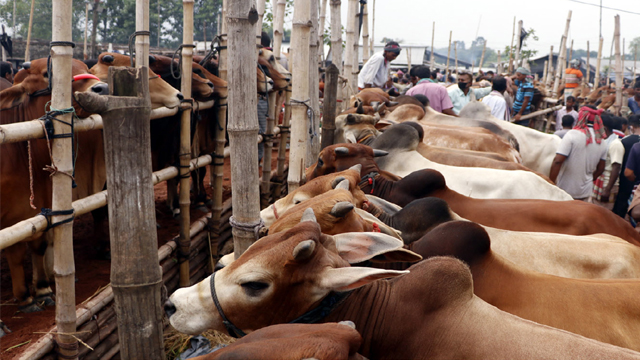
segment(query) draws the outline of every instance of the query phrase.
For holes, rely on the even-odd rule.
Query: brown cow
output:
[[[491,250],[491,241],[485,230],[476,223],[457,221],[438,226],[412,245],[411,249],[424,257],[439,256],[454,256],[469,264],[473,278],[473,291],[477,296],[500,309],[523,318],[585,336],[589,338],[638,351],[640,347],[640,308],[638,304],[638,295],[640,291],[640,281],[636,279],[597,279],[569,279],[538,273],[524,269],[505,259]]]
[[[270,235],[257,241],[236,261],[194,286],[177,290],[164,305],[172,327],[184,333],[197,334],[207,329],[250,332],[271,325],[291,322],[312,310],[325,312],[320,316],[309,315],[303,318],[317,322],[334,322],[348,319],[354,322],[364,341],[357,352],[373,359],[542,359],[640,359],[640,353],[613,346],[521,319],[491,306],[473,294],[473,282],[468,269],[461,261],[448,257],[431,258],[413,266],[407,275],[388,270],[348,266],[349,264],[389,255],[386,251],[398,249],[395,245],[378,241],[387,236],[371,237],[360,233],[329,236],[321,234],[319,225],[312,220],[302,222],[286,232]],[[396,277],[388,282],[375,280]]]
[[[51,164],[50,149],[46,139],[30,140],[31,157],[25,142],[3,144],[0,153],[0,198],[2,202],[0,208],[0,223],[3,229],[9,227],[23,220],[37,215],[41,208],[51,208],[52,192],[50,174],[43,169]],[[4,249],[11,272],[14,296],[18,299],[21,311],[28,312],[42,310],[37,303],[52,304],[51,291],[44,264],[44,254],[48,244],[42,238],[43,233],[35,233],[30,242],[21,242]],[[0,123],[7,124],[33,120],[45,115],[46,104],[51,100],[51,92],[47,91],[49,74],[47,68],[47,59],[43,58],[23,64],[24,68],[16,74],[14,85],[10,88],[0,92]],[[75,139],[76,152],[75,167],[75,180],[77,187],[73,189],[73,201],[103,190],[106,182],[106,175],[104,166],[103,139],[100,129],[76,134]],[[73,92],[93,92],[103,95],[108,95],[108,85],[92,77],[69,82]],[[31,249],[34,272],[33,277],[36,299],[29,294],[23,267],[28,245]],[[89,74],[86,65],[77,59],[72,61],[72,76]],[[85,117],[89,115],[74,100],[73,105],[78,116]],[[30,171],[33,175],[33,207],[30,206]],[[29,165],[32,161],[31,171]]]

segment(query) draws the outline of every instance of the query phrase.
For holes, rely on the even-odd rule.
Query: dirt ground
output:
[[[47,307],[44,311],[26,314],[18,312],[16,301],[13,297],[10,273],[6,259],[2,257],[0,265],[0,318],[13,331],[0,339],[0,359],[12,359],[21,353],[24,348],[39,338],[55,324],[55,307]],[[76,304],[79,304],[105,286],[110,282],[110,261],[98,259],[97,242],[93,238],[93,220],[91,214],[87,214],[74,219],[74,255],[76,271]],[[155,185],[156,218],[159,225],[158,234],[158,247],[179,234],[179,222],[174,219],[165,203],[166,195],[166,183]],[[230,162],[227,157],[224,168],[223,199],[227,200],[231,195]],[[24,268],[27,273],[27,283],[31,284],[31,262],[29,258]],[[192,208],[191,213],[191,220],[193,221],[205,215],[205,213]],[[277,151],[273,151],[272,169],[277,168]],[[209,167],[204,185],[209,185]],[[208,187],[207,191],[210,197],[212,189]]]

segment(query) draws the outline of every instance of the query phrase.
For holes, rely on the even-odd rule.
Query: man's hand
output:
[[[519,112],[518,114],[515,115],[514,120],[515,121],[520,121],[520,120],[522,116]]]
[[[605,188],[602,192],[600,197],[601,197],[600,201],[606,203],[608,203],[609,202],[610,192],[608,192]]]

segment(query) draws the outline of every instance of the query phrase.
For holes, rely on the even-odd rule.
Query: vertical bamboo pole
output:
[[[318,53],[319,58],[318,60],[319,64],[324,62],[324,36],[326,20],[326,12],[328,0],[322,0],[320,12],[320,18],[318,28],[318,44],[319,42]],[[324,63],[323,66],[324,68]]]
[[[544,79],[544,83],[546,87],[549,87],[549,80],[553,77],[552,73],[553,63],[553,45],[551,45],[550,49],[549,58],[547,62],[547,64],[548,68],[544,70],[546,70],[546,74]]]
[[[610,84],[610,80],[611,76],[610,76],[612,65],[612,60],[614,56],[615,34],[614,33],[614,37],[611,44],[611,48],[610,52],[609,63],[607,73],[607,86],[611,85]]]
[[[585,85],[589,86],[590,74],[590,44],[588,40],[587,42],[587,58],[586,63],[587,73],[585,77]]]
[[[499,75],[500,74],[503,72],[503,67],[501,63],[501,54],[500,50],[498,50],[497,57],[497,66],[496,71]]]
[[[29,18],[28,31],[26,43],[25,52],[24,59],[25,57],[25,62],[29,62],[30,60],[30,45],[32,28],[34,12],[34,6],[35,0],[31,0],[30,16]]]
[[[349,80],[348,85],[352,87],[356,91],[354,84],[357,88],[357,82],[355,85],[353,81],[354,57],[353,53],[354,51],[354,43],[356,38],[355,34],[356,20],[356,16],[358,0],[347,0],[347,16],[346,39],[346,48],[344,56],[344,61],[343,76]],[[349,91],[345,91],[343,94],[343,101],[348,102]]]
[[[260,223],[259,212],[260,208],[258,178],[257,144],[256,139],[259,131],[256,111],[257,103],[256,95],[248,96],[246,94],[254,94],[257,87],[255,73],[251,71],[246,71],[246,64],[255,64],[257,60],[257,53],[255,49],[255,27],[258,16],[254,0],[233,0],[228,3],[228,12],[229,80],[229,133],[231,153],[231,161],[232,195],[233,216],[231,221],[233,225],[234,252],[237,259],[255,240],[254,230]],[[300,51],[308,55],[309,51]],[[293,54],[299,53],[297,48]],[[307,69],[300,67],[301,71]]]
[[[284,32],[283,27],[285,14],[286,2],[285,0],[278,0],[274,12],[273,29],[274,27],[274,40],[273,44],[274,54],[276,60],[280,60],[281,52],[282,41]]]
[[[570,67],[570,63],[572,59],[573,53],[573,51],[574,39],[572,39],[569,51],[569,56],[567,58],[567,64],[565,68],[569,68]]]
[[[456,40],[454,43],[455,65],[455,71],[456,77],[458,74],[458,57],[457,55],[458,43]]]
[[[89,57],[91,58],[95,58],[97,56],[96,51],[96,39],[97,33],[98,13],[98,9],[100,1],[101,0],[95,0],[92,7],[92,35],[90,51]]]
[[[515,59],[515,66],[516,68],[520,66],[521,66],[520,60],[521,52],[521,43],[520,39],[522,31],[523,23],[521,19],[519,22],[518,20],[518,26],[516,34],[517,36],[516,48]]]
[[[13,32],[12,34],[13,38],[16,38],[16,4],[16,0],[13,0],[13,25],[12,23]]]
[[[622,103],[623,74],[623,67],[621,55],[620,40],[620,16],[616,14],[615,18],[615,22],[614,39],[615,44],[616,72],[616,100],[614,106],[614,114],[619,116],[621,111]]]
[[[545,60],[544,62],[543,73],[542,80],[543,84],[546,84],[546,80],[548,75],[548,60]]]
[[[331,20],[331,47],[332,63],[335,64],[339,72],[338,77],[341,73],[344,74],[343,69],[342,35],[341,26],[341,13],[340,9],[341,5],[341,0],[331,0],[330,4]],[[337,99],[343,100],[343,88],[338,81]],[[336,111],[340,112],[342,108],[338,103]]]
[[[88,9],[89,5],[87,2],[85,5],[85,20],[84,39],[84,45],[83,54],[84,60],[87,60],[88,58],[87,49],[87,45],[88,25]]]
[[[207,51],[207,38],[206,33],[207,25],[206,21],[203,21],[203,39],[204,45],[202,55],[206,55]]]
[[[319,89],[319,74],[318,51],[318,0],[310,0],[310,18],[311,22],[309,46],[308,50],[309,52],[308,72],[309,82],[309,96],[311,109],[313,113],[310,123],[311,132],[305,160],[305,168],[310,166],[316,162],[320,149],[320,122]]]
[[[434,71],[435,69],[435,65],[434,61],[435,57],[434,55],[435,47],[434,49],[435,30],[435,22],[434,20],[432,27],[432,35],[431,48],[430,61],[430,65],[431,71]]]
[[[370,48],[371,56],[374,52],[374,48],[375,40],[374,34],[375,26],[375,0],[373,0],[372,5],[372,18],[371,37],[371,43]]]
[[[291,101],[292,115],[291,126],[290,157],[288,179],[289,192],[298,188],[303,177],[307,143],[308,120],[306,102],[308,101],[309,91],[308,74],[309,52],[306,48],[309,41],[309,36],[312,25],[310,18],[310,0],[296,0],[294,8],[294,14],[292,36],[293,66],[293,91]],[[349,16],[351,22],[355,21],[355,16]],[[354,57],[347,57],[345,61],[352,61]],[[347,44],[347,51],[354,49]],[[345,74],[348,67],[345,66]],[[354,30],[352,25],[351,30]]]
[[[72,358],[77,357],[78,345],[76,338],[72,334],[76,332],[75,291],[75,269],[73,249],[73,221],[53,228],[54,258],[54,271],[56,287],[56,322],[58,333],[56,338],[61,356]],[[58,172],[52,176],[52,211],[62,211],[72,209],[72,181],[70,175],[73,171],[72,148],[72,138],[65,137],[52,139],[52,161],[58,168]],[[72,61],[73,49],[69,46],[61,45],[55,45],[51,47],[52,80],[53,86],[51,100],[51,109],[66,109],[72,106],[72,95],[69,81],[72,77]],[[55,0],[53,4],[52,23],[52,41],[72,41],[72,0]],[[67,113],[58,116],[59,121],[54,121],[54,132],[59,135],[72,133],[72,129],[62,122],[73,123],[72,113]],[[52,223],[68,219],[70,215],[52,216]],[[33,17],[33,2],[32,2],[30,22]],[[30,53],[27,49],[26,56]]]
[[[601,36],[599,39],[599,44],[598,51],[595,74],[594,85],[594,90],[598,88],[600,83],[600,72],[602,56],[603,43],[603,39]]]
[[[512,35],[511,45],[509,49],[509,58],[508,56],[509,62],[508,69],[508,73],[511,74],[513,73],[513,53],[515,36],[516,24],[516,17],[514,16],[513,26]]]
[[[326,78],[324,96],[323,116],[322,137],[322,143],[321,148],[324,148],[333,144],[334,140],[336,109],[336,99],[338,84],[338,78],[339,72],[337,67],[335,64],[331,64],[326,70]]]
[[[552,92],[552,97],[557,98],[560,79],[564,79],[563,72],[563,64],[565,64],[566,44],[567,39],[571,20],[572,12],[573,11],[569,10],[567,19],[564,33],[561,40],[561,45],[559,51],[559,56],[558,60],[556,64],[556,75],[554,80],[554,84]]]
[[[257,44],[260,45],[261,43],[262,26],[264,13],[265,11],[265,0],[256,0],[258,19],[255,29],[257,38]]]
[[[364,4],[363,21],[362,35],[363,43],[363,65],[367,62],[370,56],[369,39],[368,13],[368,7],[367,3]]]
[[[149,67],[149,56],[150,36],[143,33],[140,34],[135,37],[136,67]],[[136,0],[136,32],[149,32],[149,0]]]
[[[408,67],[408,71],[411,71],[411,48],[409,47],[406,48],[407,63]]]
[[[451,45],[452,37],[452,31],[450,31],[449,44],[447,56],[446,66],[445,77],[444,82],[447,83],[448,81],[449,76],[450,72],[449,66],[450,60]]]
[[[637,46],[634,46],[634,57],[633,76],[632,88],[635,88],[636,81],[637,77],[636,75],[637,69],[636,65],[637,57]]]
[[[157,21],[157,25],[156,23],[157,29],[157,45],[156,45],[159,49],[160,45],[161,26],[160,24],[160,14],[161,10],[160,5],[160,0],[157,0],[157,15],[158,13]],[[220,14],[218,14],[218,21],[220,17]]]
[[[479,65],[479,71],[482,70],[486,49],[487,40],[484,41],[483,50],[481,56],[480,62]]]
[[[360,38],[359,17],[359,13],[358,0],[354,0],[354,12],[353,10],[354,15],[353,24],[354,22],[353,45],[353,50],[352,54],[353,58],[352,64],[353,64],[351,77],[354,91],[357,91],[357,87],[359,68],[359,44]]]
[[[261,208],[266,208],[269,204],[269,200],[271,193],[271,167],[273,143],[272,139],[274,130],[275,122],[276,110],[279,104],[276,103],[276,99],[278,94],[275,90],[268,94],[268,103],[269,107],[268,109],[266,129],[264,138],[264,149],[261,184]]]
[[[282,188],[284,181],[284,174],[286,159],[286,148],[290,131],[291,105],[290,103],[292,91],[292,86],[290,81],[285,92],[285,109],[280,134],[280,139],[278,153],[277,175],[278,183],[275,188],[274,197],[276,198],[280,198],[282,193]]]
[[[182,111],[180,135],[180,152],[179,156],[180,166],[180,184],[179,203],[181,216],[180,221],[179,251],[178,255],[180,267],[180,286],[185,287],[190,286],[189,266],[190,244],[190,178],[189,164],[191,157],[191,109]],[[186,99],[191,98],[191,84],[193,45],[193,14],[194,0],[183,0],[183,38],[181,78],[181,91]]]

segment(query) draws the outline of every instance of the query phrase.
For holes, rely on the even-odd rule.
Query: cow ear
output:
[[[405,258],[401,261],[417,261],[421,259],[420,255],[415,254],[403,248],[404,243],[400,240],[385,234],[370,232],[363,232],[361,233],[346,233],[335,235],[333,237],[340,256],[350,263],[357,263],[366,261],[382,255],[388,253],[396,252],[395,256],[390,254],[390,258]]]
[[[350,131],[347,132],[346,131],[344,136],[347,143],[357,144],[357,140],[354,134]]]
[[[343,178],[343,179],[339,181],[339,182],[335,187],[335,189],[343,189],[348,191],[350,186],[350,183],[348,179]]]
[[[409,271],[399,271],[360,267],[345,267],[341,268],[332,268],[324,270],[320,275],[320,286],[326,289],[336,291],[348,291],[360,287],[377,280],[380,279],[395,277],[409,273]]]
[[[153,55],[149,55],[149,64],[153,64],[156,61],[156,57]]]

